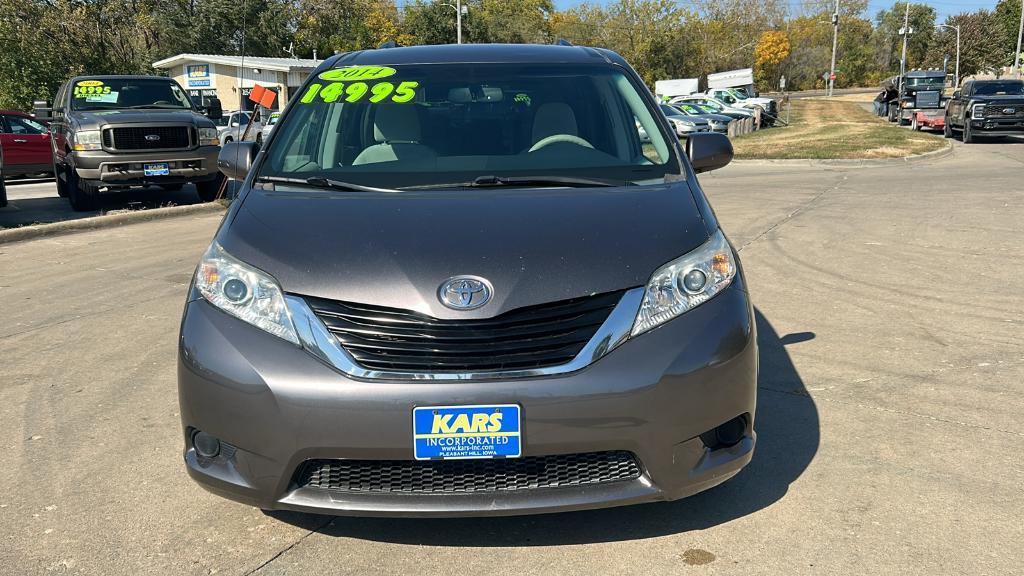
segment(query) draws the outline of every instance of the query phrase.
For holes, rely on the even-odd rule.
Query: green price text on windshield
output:
[[[111,92],[110,86],[91,84],[86,84],[86,82],[81,82],[75,86],[74,91],[75,98],[85,98],[89,96],[107,94]]]
[[[412,101],[416,95],[415,89],[419,86],[419,82],[407,81],[396,84],[384,81],[370,85],[365,82],[332,82],[325,84],[315,83],[310,86],[301,98],[299,103],[308,104],[318,100],[328,103],[335,103],[340,102],[353,103],[361,101],[365,98],[372,103],[378,103],[388,100],[395,103],[406,103]]]

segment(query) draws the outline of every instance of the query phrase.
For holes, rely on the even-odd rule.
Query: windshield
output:
[[[945,76],[941,77],[929,77],[907,78],[906,86],[913,88],[943,88],[945,84]]]
[[[559,64],[429,64],[387,67],[357,66],[324,71],[298,95],[268,150],[260,175],[299,178],[321,177],[376,187],[391,188],[471,182],[480,177],[581,177],[625,182],[660,181],[667,173],[680,174],[679,163],[636,85],[618,67]],[[648,140],[642,140],[637,125],[643,128]]]
[[[181,87],[175,81],[164,78],[141,79],[137,78],[99,78],[77,80],[73,87],[72,109],[79,111],[121,109],[130,108],[179,109],[192,109],[191,101]]]
[[[687,114],[694,115],[699,115],[705,113],[695,105],[687,104],[680,104],[676,106]]]
[[[1002,82],[988,82],[975,84],[974,95],[1005,95],[1020,96],[1024,95],[1024,82],[1016,81],[1006,81]]]

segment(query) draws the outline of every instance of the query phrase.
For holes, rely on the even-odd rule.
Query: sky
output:
[[[957,14],[961,12],[972,12],[980,8],[994,9],[997,0],[911,0],[912,3],[923,3],[933,6],[938,14],[937,22],[944,22],[947,16]],[[894,4],[894,0],[869,0],[868,16],[873,17],[879,10],[891,8]],[[557,9],[565,9],[581,3],[585,0],[553,0]],[[589,0],[594,4],[604,4],[608,0]],[[800,0],[788,0],[792,6],[799,6]]]

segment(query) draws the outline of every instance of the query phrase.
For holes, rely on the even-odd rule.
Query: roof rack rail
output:
[[[575,46],[571,42],[563,38],[558,38],[554,43],[555,45],[564,46]]]
[[[389,40],[379,45],[377,48],[378,49],[394,48],[398,47],[397,41],[393,40]]]

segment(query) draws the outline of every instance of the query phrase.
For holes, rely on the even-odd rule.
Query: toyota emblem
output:
[[[457,310],[471,310],[484,306],[492,297],[492,287],[486,279],[474,276],[455,276],[442,283],[438,291],[438,298],[443,305],[449,308]]]

